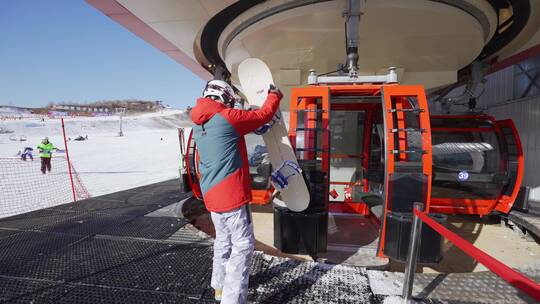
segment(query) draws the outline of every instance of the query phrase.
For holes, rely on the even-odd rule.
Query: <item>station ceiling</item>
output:
[[[315,69],[320,73],[332,71],[345,60],[344,20],[342,13],[346,4],[346,0],[252,0],[246,1],[224,0],[86,0],[92,5],[191,70],[201,78],[209,80],[212,76],[207,68],[220,59],[231,73],[233,83],[237,83],[236,71],[239,63],[245,58],[256,57],[263,59],[270,67],[277,83],[284,89],[305,85],[309,69]],[[440,87],[456,82],[459,70],[464,68],[481,55],[484,48],[497,33],[501,18],[506,18],[512,8],[496,11],[491,0],[383,0],[371,1],[367,0],[359,26],[360,38],[360,72],[366,74],[384,74],[389,66],[398,67],[399,81],[404,84],[421,83],[428,89]],[[540,0],[515,0],[530,7],[530,14],[525,24],[516,35],[488,59],[496,58],[501,60],[526,48],[540,44]]]

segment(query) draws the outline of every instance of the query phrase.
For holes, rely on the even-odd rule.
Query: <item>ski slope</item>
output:
[[[179,173],[179,152],[178,127],[191,127],[191,122],[185,111],[177,110],[167,110],[162,113],[154,113],[135,116],[127,116],[123,118],[123,137],[118,137],[119,125],[119,120],[118,116],[69,118],[65,120],[67,136],[72,138],[88,135],[88,141],[76,141],[72,140],[68,142],[71,160],[88,190],[94,196],[105,194],[178,177]],[[52,119],[44,121],[33,118],[24,118],[20,120],[8,120],[0,121],[0,126],[15,132],[11,134],[0,134],[0,157],[14,157],[18,151],[26,146],[35,148],[44,136],[48,136],[57,148],[64,149],[60,119]],[[22,142],[9,140],[14,134],[16,138],[26,137],[27,141]]]
[[[189,131],[192,125],[188,112],[181,110],[166,110],[161,113],[152,113],[123,117],[123,137],[118,136],[119,116],[65,118],[67,136],[73,139],[79,136],[89,136],[87,141],[67,141],[71,160],[83,184],[92,196],[97,196],[137,187],[179,177],[180,164],[179,159],[180,154],[178,134],[178,127],[185,127]],[[14,119],[0,120],[0,127],[14,132],[0,135],[0,158],[15,158],[18,151],[28,147],[34,148],[34,164],[21,164],[20,172],[3,174],[8,177],[12,176],[12,181],[4,180],[3,187],[20,191],[20,195],[11,193],[5,200],[9,197],[9,202],[1,202],[5,215],[0,210],[0,217],[22,213],[67,202],[70,196],[63,184],[55,200],[50,198],[54,190],[46,187],[52,183],[59,184],[58,180],[66,181],[65,168],[53,168],[53,174],[42,176],[39,170],[39,159],[36,147],[46,135],[56,147],[63,150],[64,146],[60,119],[47,119],[43,122],[40,117],[22,115],[22,119]],[[249,134],[246,139],[249,154],[258,145],[264,144],[260,136]],[[32,195],[48,196],[47,203],[36,203]],[[21,179],[27,178],[32,187],[21,187]],[[12,141],[21,137],[26,138],[26,141]],[[288,113],[284,113],[285,119],[288,124]],[[53,155],[61,156],[66,154],[59,152]],[[19,168],[9,168],[9,170],[18,170]]]

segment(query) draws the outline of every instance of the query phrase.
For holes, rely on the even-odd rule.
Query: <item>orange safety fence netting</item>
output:
[[[15,157],[7,158],[0,158],[0,218],[1,218],[67,203],[74,202],[74,197],[68,167],[68,162],[66,158],[62,156],[56,156],[51,159],[51,172],[44,174],[41,171],[41,162],[39,156],[33,160],[28,159],[24,161],[20,158]],[[73,186],[76,200],[88,198],[91,196],[85,187],[72,164],[71,166],[73,177]]]

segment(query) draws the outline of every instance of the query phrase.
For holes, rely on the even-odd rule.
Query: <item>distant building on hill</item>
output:
[[[103,101],[85,104],[66,103],[58,104],[50,104],[47,110],[56,111],[62,111],[71,112],[75,114],[89,115],[96,114],[113,114],[116,108],[125,108],[129,112],[153,112],[158,111],[164,108],[162,101],[150,101],[128,100],[121,100],[119,101]]]
[[[67,104],[61,104],[57,105],[54,105],[48,109],[51,109],[49,110],[61,111],[82,112],[87,112],[104,113],[113,112],[112,108],[108,107],[100,106],[92,107],[79,105]]]

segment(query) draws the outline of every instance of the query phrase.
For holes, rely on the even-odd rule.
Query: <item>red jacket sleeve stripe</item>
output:
[[[280,97],[274,93],[270,93],[262,107],[256,110],[249,110],[227,109],[222,111],[221,113],[226,120],[233,126],[240,135],[244,135],[252,132],[259,127],[271,120],[275,113],[279,107]]]

